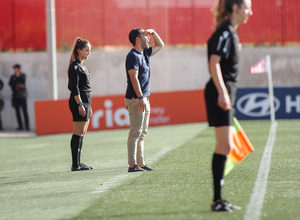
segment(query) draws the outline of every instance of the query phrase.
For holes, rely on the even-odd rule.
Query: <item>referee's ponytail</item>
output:
[[[73,45],[73,49],[72,50],[70,59],[69,63],[69,67],[70,65],[73,61],[73,60],[79,56],[78,52],[79,48],[81,50],[86,47],[89,43],[89,41],[84,39],[82,39],[79,37],[77,37]],[[67,75],[69,73],[69,69],[68,67],[68,71]]]
[[[233,11],[232,9],[234,4],[235,4],[240,8],[241,6],[244,2],[244,0],[218,0],[218,1],[214,7],[212,9],[214,16],[215,29],[217,29],[225,20],[229,19]]]

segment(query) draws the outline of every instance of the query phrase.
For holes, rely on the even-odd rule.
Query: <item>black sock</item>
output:
[[[72,161],[72,165],[73,167],[77,167],[78,165],[78,157],[80,146],[80,139],[81,137],[74,134],[73,135],[71,141],[71,147]]]
[[[216,201],[220,199],[222,199],[221,192],[222,185],[224,174],[225,165],[227,157],[224,155],[219,154],[215,154],[213,155],[212,164],[213,181],[214,187],[214,201]]]
[[[77,161],[79,165],[81,162],[81,155],[83,143],[83,136],[81,136],[80,139],[80,143],[78,151],[78,154]]]

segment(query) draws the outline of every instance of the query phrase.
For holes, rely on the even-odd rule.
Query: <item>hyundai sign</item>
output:
[[[241,88],[237,90],[236,111],[236,115],[237,119],[270,119],[270,105],[268,89],[266,88],[251,88],[243,89]],[[274,97],[275,119],[300,119],[300,87],[292,87],[290,88],[274,88]]]

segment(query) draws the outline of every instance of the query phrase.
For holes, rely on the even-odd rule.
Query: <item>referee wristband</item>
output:
[[[81,101],[78,105],[78,106],[82,106],[83,104]]]

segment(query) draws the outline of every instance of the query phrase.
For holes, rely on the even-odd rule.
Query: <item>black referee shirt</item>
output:
[[[229,20],[226,20],[221,26],[217,28],[208,41],[207,45],[208,51],[208,61],[211,55],[213,54],[221,56],[220,64],[223,77],[224,81],[231,81],[235,82],[238,74],[238,57],[239,43],[239,39],[236,31]]]
[[[91,92],[91,88],[90,81],[91,77],[90,73],[87,69],[84,64],[79,61],[78,59],[74,59],[74,61],[70,64],[69,68],[68,79],[69,77],[68,88],[71,92],[72,96],[74,96],[78,95],[82,92]]]

